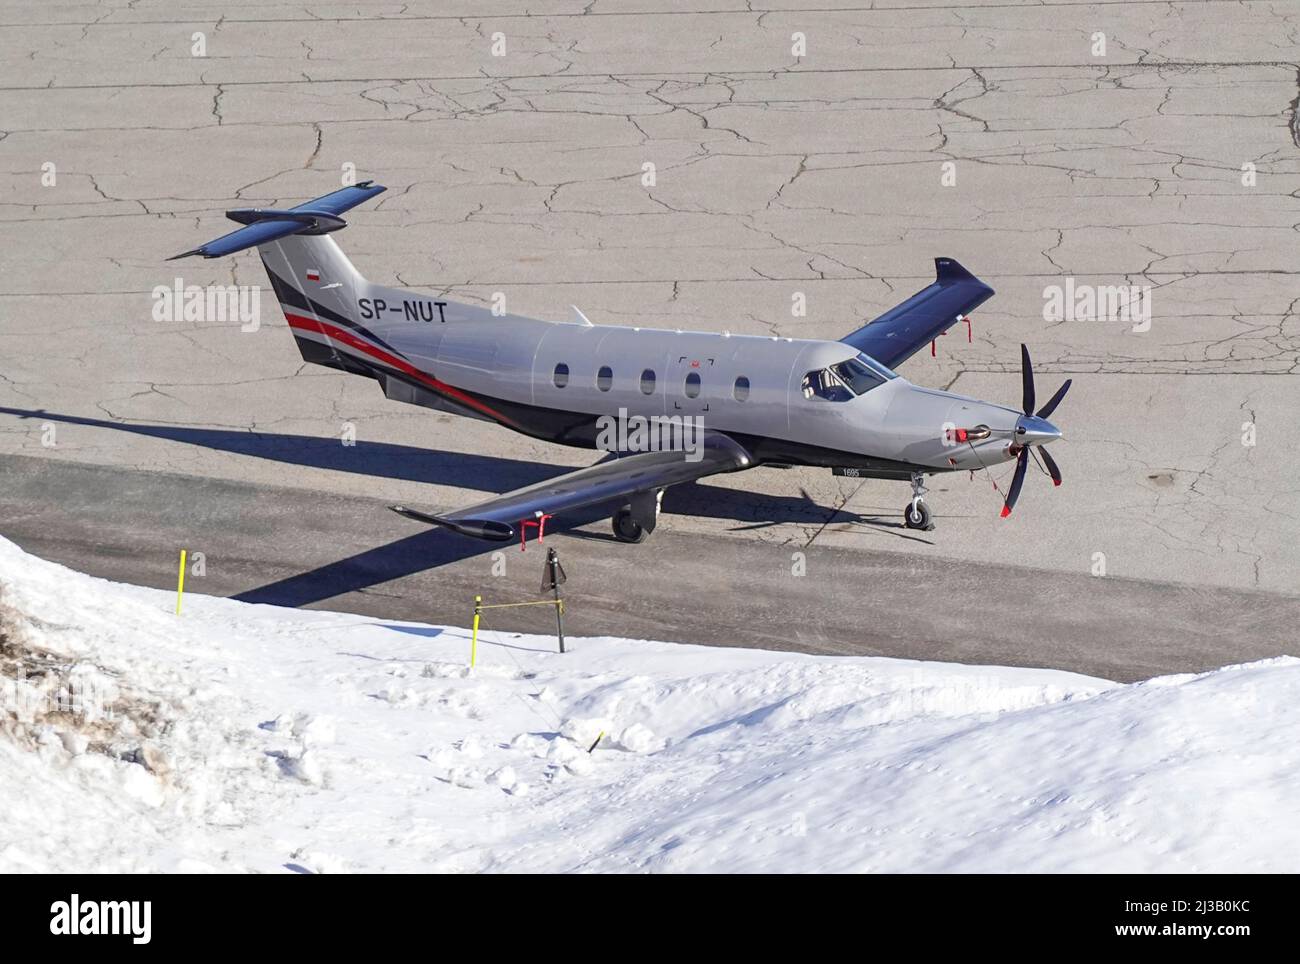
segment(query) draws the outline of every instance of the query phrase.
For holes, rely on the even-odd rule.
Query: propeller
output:
[[[1054,485],[1059,486],[1062,480],[1059,468],[1042,443],[1059,436],[1059,432],[1046,420],[1056,409],[1071,387],[1072,379],[1067,379],[1043,406],[1035,413],[1036,392],[1031,359],[1026,345],[1021,344],[1022,368],[1023,417],[1017,422],[1015,434],[1020,449],[1017,456],[1015,471],[1000,516],[1004,518],[1010,515],[1019,497],[1026,473],[1031,447],[1036,445]]]

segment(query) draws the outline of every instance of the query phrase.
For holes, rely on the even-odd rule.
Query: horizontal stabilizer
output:
[[[268,209],[235,209],[227,212],[227,217],[246,226],[196,248],[174,256],[170,260],[197,255],[207,258],[219,257],[292,235],[320,235],[346,227],[346,222],[339,216],[344,212],[385,191],[385,187],[365,181],[286,210]]]
[[[301,233],[323,234],[346,226],[346,222],[341,218],[331,213],[319,211],[280,210],[274,209],[235,209],[226,212],[226,218],[242,224],[249,225],[270,220],[290,220],[303,225],[304,229]]]

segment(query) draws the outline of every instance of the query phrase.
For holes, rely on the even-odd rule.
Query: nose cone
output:
[[[1015,431],[1016,442],[1024,445],[1047,444],[1060,438],[1062,432],[1046,419],[1031,415],[1024,415],[1018,419]]]

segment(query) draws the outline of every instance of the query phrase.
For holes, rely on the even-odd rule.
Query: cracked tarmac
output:
[[[153,286],[265,283],[255,256],[168,264],[162,259],[224,232],[226,207],[296,202],[337,187],[345,163],[390,191],[357,213],[339,241],[367,277],[485,303],[502,291],[512,312],[566,320],[574,303],[596,322],[835,338],[929,283],[935,255],[955,256],[999,292],[975,316],[970,344],[958,329],[901,367],[910,380],[1008,404],[1019,399],[1018,343],[1030,345],[1041,394],[1071,376],[1076,384],[1057,415],[1064,487],[1031,476],[1016,513],[1004,522],[989,478],[939,477],[929,496],[940,528],[919,538],[895,526],[909,490],[901,483],[839,479],[817,470],[761,471],[715,480],[666,517],[654,539],[770,552],[851,553],[986,579],[992,595],[1003,567],[1030,567],[1049,579],[1089,578],[1102,552],[1109,579],[1243,592],[1235,606],[1289,605],[1300,586],[1300,460],[1291,441],[1300,384],[1300,119],[1300,10],[1271,2],[947,3],[922,0],[701,0],[696,10],[658,0],[431,3],[0,3],[0,408],[0,454],[155,473],[440,507],[467,503],[492,484],[469,484],[446,452],[491,459],[502,480],[541,465],[585,465],[584,455],[385,400],[370,382],[303,365],[266,290],[261,328],[151,320]],[[1119,321],[1044,321],[1044,289],[1071,277],[1081,284],[1150,286],[1150,330]],[[279,461],[238,435],[276,434],[289,449],[343,432],[385,450],[368,475],[327,458]],[[61,543],[20,521],[49,515],[7,503],[19,541]],[[401,468],[417,449],[435,449],[428,472]],[[191,56],[194,31],[205,33],[206,57]],[[806,35],[807,56],[791,56],[793,33]],[[791,317],[794,294],[807,297],[807,317]],[[956,185],[941,186],[944,162],[955,164]],[[642,186],[643,163],[655,164],[655,185]],[[46,162],[56,165],[56,185],[41,185]],[[698,509],[712,491],[725,512]],[[85,569],[101,554],[87,535]],[[220,432],[196,443],[182,429]],[[487,566],[487,555],[448,566]]]

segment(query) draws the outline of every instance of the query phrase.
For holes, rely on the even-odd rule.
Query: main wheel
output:
[[[924,501],[909,501],[904,510],[904,518],[906,527],[911,529],[926,530],[932,528],[932,517],[931,512]]]
[[[648,533],[639,523],[634,520],[630,509],[625,507],[617,511],[612,518],[612,527],[614,534],[619,541],[630,543],[641,543],[648,537]]]

